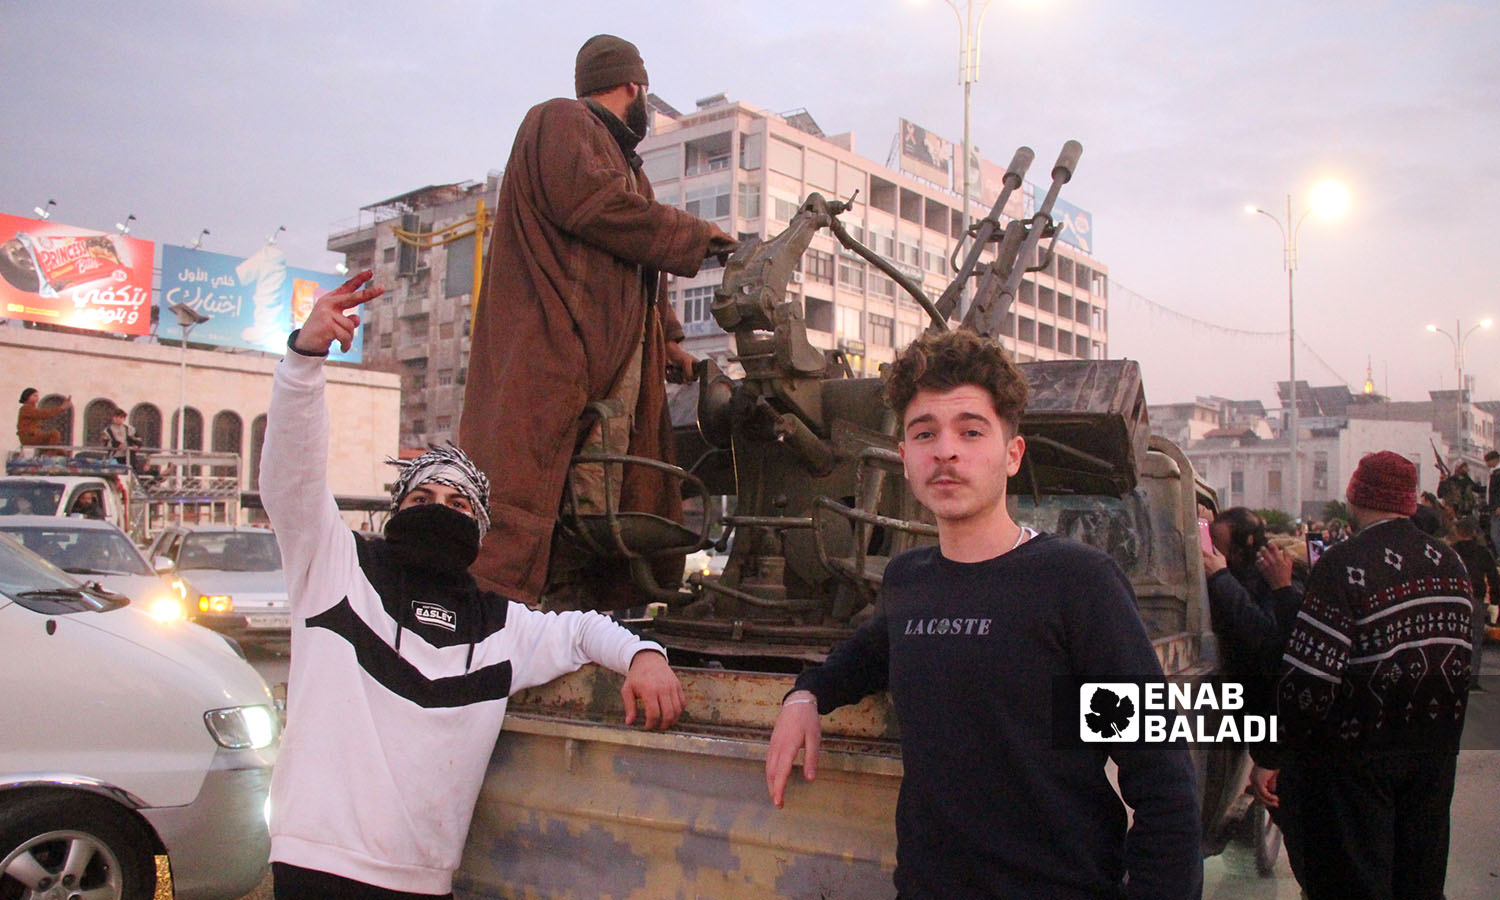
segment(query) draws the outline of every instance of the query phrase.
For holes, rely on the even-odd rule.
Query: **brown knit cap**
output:
[[[1412,515],[1417,509],[1418,477],[1416,466],[1409,459],[1390,451],[1382,451],[1363,456],[1350,480],[1346,493],[1347,500],[1351,505],[1371,510],[1397,513],[1406,516]]]
[[[633,43],[612,35],[602,34],[589,38],[579,50],[575,65],[575,96],[582,97],[626,83],[647,84],[649,80],[645,66],[637,48]]]

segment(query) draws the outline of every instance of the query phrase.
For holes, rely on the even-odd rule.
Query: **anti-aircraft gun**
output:
[[[730,555],[721,575],[692,575],[685,588],[657,581],[653,561],[708,545],[709,519],[696,532],[657,518],[610,509],[590,517],[565,498],[553,554],[565,567],[590,554],[627,562],[637,587],[664,607],[658,615],[632,625],[668,647],[688,695],[683,723],[669,735],[644,735],[617,725],[622,710],[614,676],[592,668],[512,698],[493,777],[485,782],[457,887],[485,895],[538,889],[553,896],[660,896],[695,892],[715,896],[861,897],[887,893],[895,843],[891,825],[901,771],[894,715],[882,697],[825,716],[819,780],[770,818],[759,771],[770,727],[793,674],[825,654],[873,610],[885,564],[904,549],[936,540],[936,527],[906,486],[897,449],[899,426],[883,400],[881,379],[855,377],[843,353],[811,344],[801,304],[786,292],[803,254],[821,229],[891,279],[927,312],[930,330],[963,328],[998,336],[1027,271],[1047,268],[1059,230],[1050,213],[1082,150],[1069,140],[1051,170],[1049,187],[1029,218],[1001,216],[1034,159],[1029,148],[1017,150],[990,213],[974,224],[949,261],[956,275],[935,302],[897,267],[853,237],[838,220],[851,203],[811,193],[783,232],[764,241],[746,240],[728,261],[710,313],[733,338],[733,356],[745,373],[733,379],[706,360],[696,372],[696,407],[677,423],[679,469],[651,460],[584,454],[574,462],[602,464],[608,480],[624,465],[650,465],[678,475],[688,496],[733,497],[733,512],[719,518]],[[1178,447],[1149,435],[1139,366],[1133,361],[1085,359],[1022,363],[1032,396],[1020,426],[1028,450],[1007,491],[1014,518],[1026,525],[1083,540],[1111,553],[1130,578],[1167,678],[1192,684],[1211,678],[1202,564],[1195,537],[1199,502],[1215,503]],[[1206,847],[1218,853],[1248,802],[1240,790],[1248,764],[1234,745],[1195,745]],[[614,864],[607,874],[589,861],[605,846]]]
[[[1015,152],[990,213],[973,224],[949,261],[957,274],[935,302],[904,272],[852,236],[838,219],[852,204],[811,193],[783,232],[764,241],[748,240],[729,259],[710,309],[718,325],[734,336],[733,357],[746,373],[735,381],[707,360],[698,369],[696,421],[679,432],[679,451],[700,491],[734,497],[734,513],[723,517],[721,543],[732,548],[722,575],[693,575],[687,590],[664,589],[650,580],[648,566],[636,567],[637,581],[668,607],[653,623],[654,634],[673,648],[710,658],[804,661],[818,659],[872,610],[886,561],[903,550],[935,539],[936,529],[905,486],[896,449],[899,427],[882,399],[880,378],[855,378],[841,352],[820,350],[809,341],[801,303],[786,290],[815,234],[826,228],[844,248],[879,269],[927,313],[930,331],[961,327],[988,336],[999,335],[1026,272],[1047,268],[1059,230],[1051,216],[1059,191],[1071,178],[1083,148],[1069,140],[1051,170],[1049,186],[1031,217],[1004,220],[1002,211],[1021,186],[1035,154],[1025,146]],[[1129,361],[1080,360],[1025,364],[1034,399],[1022,426],[1029,449],[1010,490],[1039,508],[1052,495],[1120,497],[1132,491],[1146,454],[1147,428],[1138,365]],[[1064,529],[1084,537],[1130,543],[1131,522],[1108,532],[1109,519],[1094,504],[1062,513]],[[584,518],[565,509],[561,533],[588,536]],[[691,545],[683,534],[676,549]]]

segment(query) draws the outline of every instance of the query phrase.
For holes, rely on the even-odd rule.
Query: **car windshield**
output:
[[[272,572],[282,569],[281,558],[274,534],[268,531],[241,531],[237,532],[201,532],[188,534],[184,539],[178,562],[178,569],[207,569],[231,571]]]
[[[1015,521],[1041,531],[1063,535],[1108,552],[1133,580],[1146,577],[1151,568],[1156,549],[1151,545],[1159,530],[1154,528],[1142,492],[1138,490],[1122,498],[1098,495],[1042,495],[1039,506],[1030,494],[1013,495],[1007,499]]]
[[[45,615],[60,615],[88,611],[107,611],[125,605],[128,601],[116,595],[99,595],[81,588],[77,581],[41,557],[24,549],[19,543],[0,533],[0,593],[27,608]]]
[[[0,530],[12,536],[24,546],[70,574],[79,575],[151,575],[152,571],[143,557],[121,532],[111,529],[89,529],[70,527],[64,519],[58,525],[18,527],[0,523]]]
[[[38,481],[10,480],[0,480],[0,515],[51,515],[56,513],[62,496],[63,489],[61,485]]]

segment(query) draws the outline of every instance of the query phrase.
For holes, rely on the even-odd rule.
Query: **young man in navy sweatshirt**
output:
[[[826,663],[801,674],[778,715],[766,762],[767,787],[780,807],[795,755],[805,747],[804,776],[815,777],[821,714],[888,689],[900,726],[904,772],[897,813],[898,860],[894,880],[901,900],[929,898],[1190,898],[1201,894],[1200,816],[1190,755],[1182,744],[1054,745],[1052,693],[1059,683],[1076,693],[1083,683],[1163,678],[1127,577],[1106,553],[1058,536],[1038,533],[1013,521],[1006,508],[1006,480],[1018,471],[1026,445],[1017,432],[1027,397],[1026,382],[995,341],[960,331],[922,337],[900,355],[887,378],[886,394],[902,425],[901,455],[914,496],[936,516],[940,545],[911,551],[891,560],[883,578],[882,611],[831,653]],[[1133,825],[1104,772],[1107,754],[1118,763],[1120,791],[1134,811]]]
[[[488,523],[489,481],[458,447],[435,448],[403,466],[392,493],[395,508],[381,540],[356,535],[342,522],[327,484],[329,428],[323,359],[334,340],[348,348],[360,320],[352,310],[382,293],[366,271],[318,300],[275,372],[260,478],[263,499],[281,548],[293,615],[287,724],[271,788],[271,854],[277,900],[449,897],[475,803],[512,692],[546,682],[593,662],[626,675],[622,691],[629,725],[641,698],[648,728],[670,727],[682,712],[683,692],[659,645],[643,640],[598,613],[542,613],[479,588],[469,571]]]

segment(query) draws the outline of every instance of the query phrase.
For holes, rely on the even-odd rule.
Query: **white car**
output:
[[[144,556],[121,530],[108,522],[74,516],[68,517],[19,515],[0,517],[0,530],[82,582],[96,582],[108,590],[128,597],[134,605],[164,620],[181,618],[183,614],[181,599],[169,580],[154,571]]]
[[[181,621],[163,623],[118,594],[91,589],[6,536],[0,535],[0,776],[0,897],[151,900],[156,884],[155,854],[168,856],[177,900],[227,900],[251,892],[266,872],[269,847],[266,807],[272,766],[279,744],[280,724],[268,686],[229,641],[209,630]]]
[[[284,580],[281,557],[274,533],[265,528],[207,524],[170,526],[157,537],[148,553],[157,571],[170,571],[174,576],[189,619],[243,641],[285,641],[290,638],[291,608]]]

